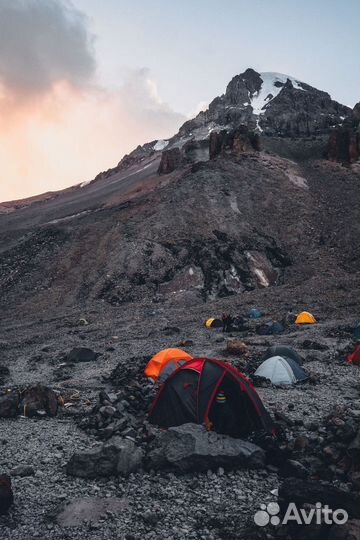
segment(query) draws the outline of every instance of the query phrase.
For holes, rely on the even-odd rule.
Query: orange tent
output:
[[[148,378],[152,378],[154,381],[158,380],[161,374],[169,374],[175,370],[188,361],[193,359],[190,355],[184,351],[180,349],[173,348],[169,348],[159,352],[151,359],[147,365],[144,373]]]
[[[299,313],[295,321],[296,324],[313,324],[317,322],[315,318],[311,313],[304,311],[300,313]]]

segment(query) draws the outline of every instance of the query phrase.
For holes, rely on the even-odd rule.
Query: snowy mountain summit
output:
[[[277,72],[257,72],[249,67],[244,72],[234,76],[227,86],[224,94],[215,98],[206,110],[202,111],[194,118],[184,123],[176,134],[167,140],[159,140],[140,146],[120,162],[119,167],[123,168],[135,162],[140,162],[154,153],[162,153],[163,157],[159,167],[160,174],[166,174],[190,162],[205,161],[214,157],[225,147],[245,151],[284,145],[285,141],[297,141],[301,153],[304,146],[318,147],[318,156],[327,151],[329,137],[332,133],[329,154],[335,159],[349,160],[356,161],[360,151],[358,136],[353,134],[353,123],[356,129],[359,124],[360,113],[358,109],[352,109],[333,100],[328,93],[317,89],[295,77]]]
[[[273,72],[264,72],[259,74],[262,81],[260,88],[254,93],[249,93],[249,102],[253,110],[253,114],[259,115],[260,114],[264,114],[267,106],[280,92],[285,84],[291,84],[294,89],[306,91],[306,89],[301,82],[287,75]]]
[[[329,128],[339,125],[345,116],[349,114],[351,109],[332,100],[329,94],[319,90],[291,76],[274,72],[259,73],[249,67],[245,72],[235,76],[229,83],[224,94],[214,99],[210,104],[207,110],[199,113],[194,119],[187,122],[181,128],[179,133],[185,137],[190,135],[198,139],[204,138],[205,133],[221,129],[229,129],[243,125],[268,135],[293,136],[302,136],[319,135],[328,132]]]

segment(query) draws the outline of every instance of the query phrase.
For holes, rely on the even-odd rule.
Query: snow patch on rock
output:
[[[254,268],[254,272],[258,279],[260,285],[264,287],[268,287],[270,285],[269,280],[268,280],[264,271],[258,268]]]
[[[168,147],[169,141],[167,140],[158,140],[153,147],[153,150],[157,151],[161,151],[166,148],[167,145]]]
[[[305,91],[302,87],[302,83],[290,76],[273,72],[264,72],[259,74],[263,82],[259,91],[250,98],[250,102],[253,109],[253,114],[257,115],[264,114],[266,110],[266,105],[278,95],[286,82],[289,79],[295,89]],[[275,83],[281,83],[281,85],[275,85]]]
[[[85,181],[79,184],[80,188],[82,188],[88,185],[92,182],[92,180],[89,180]]]

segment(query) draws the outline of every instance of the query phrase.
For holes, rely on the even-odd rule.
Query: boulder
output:
[[[0,515],[6,514],[13,502],[13,494],[11,484],[11,478],[6,474],[1,474],[0,477]]]
[[[76,363],[77,362],[87,362],[94,361],[98,358],[99,354],[99,353],[94,352],[92,349],[84,347],[75,347],[77,348],[73,348],[68,354],[67,357],[67,361]]]
[[[12,391],[4,394],[0,396],[0,418],[12,418],[16,417],[18,412],[19,398],[19,393],[16,391]]]
[[[249,442],[208,431],[203,426],[194,424],[185,424],[180,426],[170,428],[165,432],[161,432],[155,442],[155,446],[148,456],[150,468],[157,469],[171,467],[183,472],[192,471],[205,471],[211,469],[216,470],[220,467],[227,469],[242,467],[253,468],[263,467],[265,463],[265,452],[259,447]]]
[[[288,459],[284,464],[282,468],[281,467],[281,472],[282,476],[289,477],[305,478],[309,475],[309,471],[303,464],[296,460]]]
[[[284,480],[279,489],[279,503],[282,509],[286,509],[291,502],[296,504],[299,509],[304,505],[320,503],[329,505],[330,508],[335,509],[340,508],[346,510],[351,518],[360,518],[360,494],[358,493],[349,491],[326,482],[289,477]]]
[[[244,342],[237,339],[235,339],[227,341],[226,348],[227,353],[231,355],[238,355],[236,356],[246,355],[249,351],[248,347]]]
[[[31,476],[35,474],[35,472],[32,466],[30,465],[19,465],[14,468],[10,471],[11,476],[18,476],[20,477]]]
[[[71,475],[86,478],[106,477],[114,475],[118,475],[126,477],[132,472],[136,471],[142,466],[143,454],[142,450],[136,446],[134,442],[128,439],[123,439],[119,437],[114,437],[99,448],[85,452],[74,453],[67,465],[67,473]]]
[[[20,411],[24,416],[32,417],[43,416],[45,412],[49,416],[54,416],[57,414],[58,404],[58,400],[54,391],[50,387],[39,384],[27,388],[21,393],[21,397],[19,405]]]

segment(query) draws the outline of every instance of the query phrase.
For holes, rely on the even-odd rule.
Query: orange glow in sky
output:
[[[0,201],[10,200],[59,189],[91,179],[100,172],[116,165],[124,154],[132,150],[140,143],[170,135],[180,122],[174,117],[167,115],[164,123],[155,122],[140,111],[136,111],[136,102],[132,103],[128,91],[109,92],[94,87],[79,91],[66,83],[57,83],[51,92],[40,98],[29,101],[13,103],[9,100],[3,100],[0,109],[0,158],[1,168]],[[158,99],[153,94],[150,81],[146,81],[146,92],[150,92],[150,100]]]

